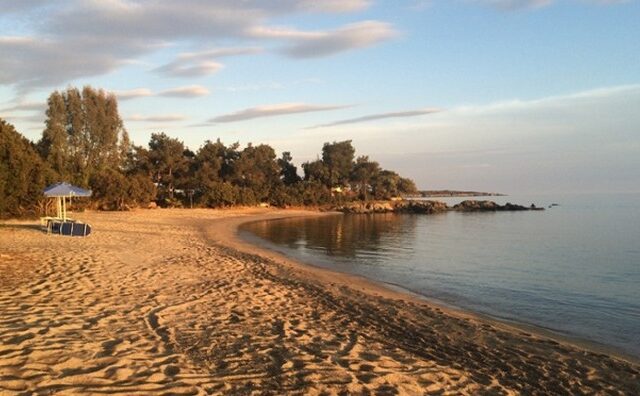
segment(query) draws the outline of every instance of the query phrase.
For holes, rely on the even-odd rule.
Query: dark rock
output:
[[[544,210],[544,208],[537,208],[532,203],[531,207],[527,207],[510,203],[506,203],[505,205],[499,205],[492,201],[486,201],[466,200],[458,204],[453,207],[453,210],[464,212],[478,212],[501,211],[514,211],[537,210]]]
[[[544,208],[537,207],[533,204],[529,207],[508,203],[504,205],[500,205],[492,201],[479,200],[466,200],[452,207],[441,201],[423,200],[404,200],[400,201],[353,202],[340,206],[333,207],[332,210],[350,214],[396,213],[421,214],[432,214],[443,213],[451,210],[463,212],[484,212],[507,211],[544,210]]]

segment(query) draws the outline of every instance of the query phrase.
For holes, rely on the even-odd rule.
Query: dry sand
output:
[[[383,288],[362,279],[305,266],[243,243],[234,236],[238,224],[249,219],[310,214],[306,212],[259,210],[143,210],[126,213],[82,213],[76,217],[91,223],[95,231],[88,239],[44,235],[30,222],[7,222],[0,225],[0,394],[13,394],[371,394],[640,394],[640,370],[639,365],[476,317],[452,311]]]

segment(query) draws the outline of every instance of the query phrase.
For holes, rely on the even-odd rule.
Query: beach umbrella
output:
[[[76,186],[74,186],[65,182],[61,182],[49,186],[44,189],[44,196],[52,198],[56,198],[57,208],[57,218],[66,221],[66,198],[79,197],[88,197],[92,194],[91,190],[86,190]]]

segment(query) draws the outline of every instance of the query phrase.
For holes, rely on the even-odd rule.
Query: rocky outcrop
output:
[[[333,210],[353,214],[394,213],[436,214],[449,211],[470,212],[520,211],[531,210],[545,210],[532,205],[529,207],[508,203],[504,205],[500,205],[492,201],[488,201],[466,200],[450,208],[445,202],[428,200],[424,201],[412,200],[398,201],[353,202],[331,208]]]
[[[346,213],[357,214],[384,213],[408,213],[431,214],[445,212],[450,209],[444,202],[436,201],[417,201],[408,200],[404,201],[393,201],[371,202],[354,202],[332,208],[334,210]]]
[[[332,210],[340,211],[346,213],[359,214],[382,213],[391,213],[395,211],[395,207],[393,202],[388,202],[354,202],[332,208]]]
[[[400,213],[408,213],[429,214],[442,213],[447,211],[450,209],[446,203],[439,201],[434,201],[430,200],[426,201],[413,201],[410,200],[406,201],[399,201],[395,203],[395,212]]]
[[[499,205],[492,201],[466,200],[458,204],[453,207],[452,210],[464,212],[480,212],[503,211],[514,211],[537,210],[544,210],[544,208],[539,208],[532,204],[530,207],[508,203],[504,205]]]

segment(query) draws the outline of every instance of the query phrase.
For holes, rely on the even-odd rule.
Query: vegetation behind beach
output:
[[[138,146],[132,143],[118,111],[117,99],[113,94],[87,86],[81,90],[74,88],[54,92],[48,97],[45,126],[40,140],[34,143],[24,137],[10,124],[0,119],[0,217],[6,217],[42,214],[47,210],[42,191],[47,184],[64,181],[93,190],[93,198],[86,205],[105,210],[122,210],[154,202],[165,207],[195,206],[208,207],[267,204],[278,206],[314,206],[355,200],[388,199],[399,195],[416,193],[415,182],[384,168],[367,156],[355,157],[355,149],[350,140],[324,144],[317,160],[302,163],[303,176],[299,175],[290,152],[284,152],[278,157],[271,145],[250,143],[243,149],[238,142],[225,145],[220,139],[206,141],[194,152],[182,142],[162,132],[153,133],[147,146]]]

